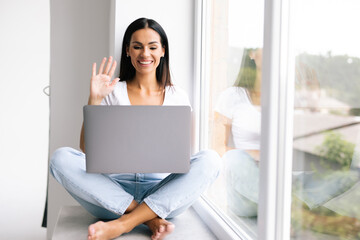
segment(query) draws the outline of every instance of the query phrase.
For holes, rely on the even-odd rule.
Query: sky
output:
[[[360,23],[360,0],[291,0],[292,7],[293,11],[291,15],[292,31],[291,39],[295,48],[295,53],[300,53],[305,52],[315,54],[325,54],[331,50],[332,55],[345,54],[351,56],[360,57],[360,33],[358,30],[358,23]],[[237,47],[261,47],[263,42],[264,0],[229,0],[229,45]]]

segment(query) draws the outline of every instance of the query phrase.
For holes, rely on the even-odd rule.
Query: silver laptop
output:
[[[190,165],[190,143],[191,111],[189,106],[125,106],[121,105],[111,106],[99,106],[87,105],[83,107],[84,119],[84,133],[86,156],[86,171],[90,173],[184,173],[189,171]]]

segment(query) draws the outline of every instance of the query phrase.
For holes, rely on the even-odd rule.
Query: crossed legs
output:
[[[89,226],[88,231],[88,239],[112,239],[132,230],[136,226],[143,223],[147,225],[153,233],[152,240],[160,240],[173,231],[174,225],[164,219],[176,216],[187,209],[205,190],[216,178],[220,169],[220,158],[218,154],[213,151],[202,151],[193,156],[191,160],[191,167],[189,172],[185,174],[171,174],[153,187],[149,188],[148,192],[144,196],[140,204],[134,200],[134,196],[125,191],[121,185],[109,177],[101,174],[90,174],[85,172],[85,155],[77,150],[69,148],[61,148],[53,154],[50,165],[50,171],[57,181],[85,208],[95,216],[104,219],[116,219],[108,222],[99,221]]]

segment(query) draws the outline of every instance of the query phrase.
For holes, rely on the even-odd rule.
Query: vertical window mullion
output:
[[[209,133],[208,135],[209,123],[209,107],[207,103],[209,98],[209,81],[208,83],[209,75],[209,67],[210,69],[209,62],[210,62],[209,57],[209,49],[210,41],[209,43],[210,35],[210,31],[209,29],[211,24],[209,20],[211,9],[210,10],[211,5],[208,0],[202,0],[202,27],[203,25],[202,32],[202,44],[201,67],[202,71],[201,82],[201,88],[200,92],[201,96],[201,108],[204,110],[200,112],[202,115],[200,121],[201,126],[200,139],[200,147],[203,149],[208,148],[208,139]]]
[[[291,7],[291,1],[281,1],[281,24],[280,57],[280,64],[279,103],[279,129],[278,160],[277,188],[276,215],[276,239],[283,239],[285,240],[290,238],[291,206],[292,169],[292,164],[293,158],[292,154],[293,150],[293,118],[295,71],[295,60],[291,45],[290,33],[291,25],[290,17]]]
[[[200,122],[202,118],[201,107],[202,100],[201,87],[202,77],[203,73],[202,68],[202,58],[203,52],[202,45],[203,39],[202,41],[203,21],[203,9],[202,0],[196,0],[194,6],[195,4],[195,13],[194,42],[194,78],[193,85],[194,83],[193,93],[193,97],[194,101],[193,106],[193,114],[194,112],[193,121],[194,130],[193,133],[193,139],[192,152],[194,153],[199,151],[200,147],[201,131],[201,127]]]
[[[258,221],[259,233],[259,239],[289,239],[291,191],[291,170],[292,158],[291,154],[292,144],[292,108],[293,96],[292,92],[293,80],[292,70],[287,66],[291,64],[288,60],[288,44],[289,2],[278,0],[265,0],[264,37],[263,63],[262,98],[261,152],[260,171],[259,215]]]

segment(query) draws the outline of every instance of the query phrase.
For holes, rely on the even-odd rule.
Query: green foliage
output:
[[[352,108],[351,110],[350,108],[349,114],[353,116],[360,116],[360,108]]]
[[[343,139],[343,137],[340,133],[332,132],[334,131],[329,131],[325,133],[325,137],[323,143],[319,146],[316,147],[316,150],[323,159],[330,163],[336,163],[340,165],[344,170],[350,167],[352,159],[354,152],[355,144],[354,144]]]
[[[359,108],[360,104],[359,98],[360,92],[360,59],[355,57],[351,57],[347,55],[337,55],[333,56],[329,54],[325,56],[319,55],[313,55],[304,53],[296,56],[296,63],[298,67],[304,65],[310,67],[316,75],[316,81],[318,81],[320,89],[325,89],[329,97],[333,97],[355,108]]]
[[[330,109],[329,112],[331,115],[344,116],[348,116],[348,114],[343,112],[343,111],[336,109]]]
[[[358,218],[343,216],[332,211],[322,206],[311,210],[304,204],[300,200],[293,196],[292,201],[291,220],[292,234],[295,236],[302,236],[302,231],[307,232],[311,231],[311,237],[308,239],[317,239],[316,233],[324,234],[335,237],[339,239],[346,239],[350,240],[360,239],[360,221]],[[355,205],[352,201],[349,205]]]

